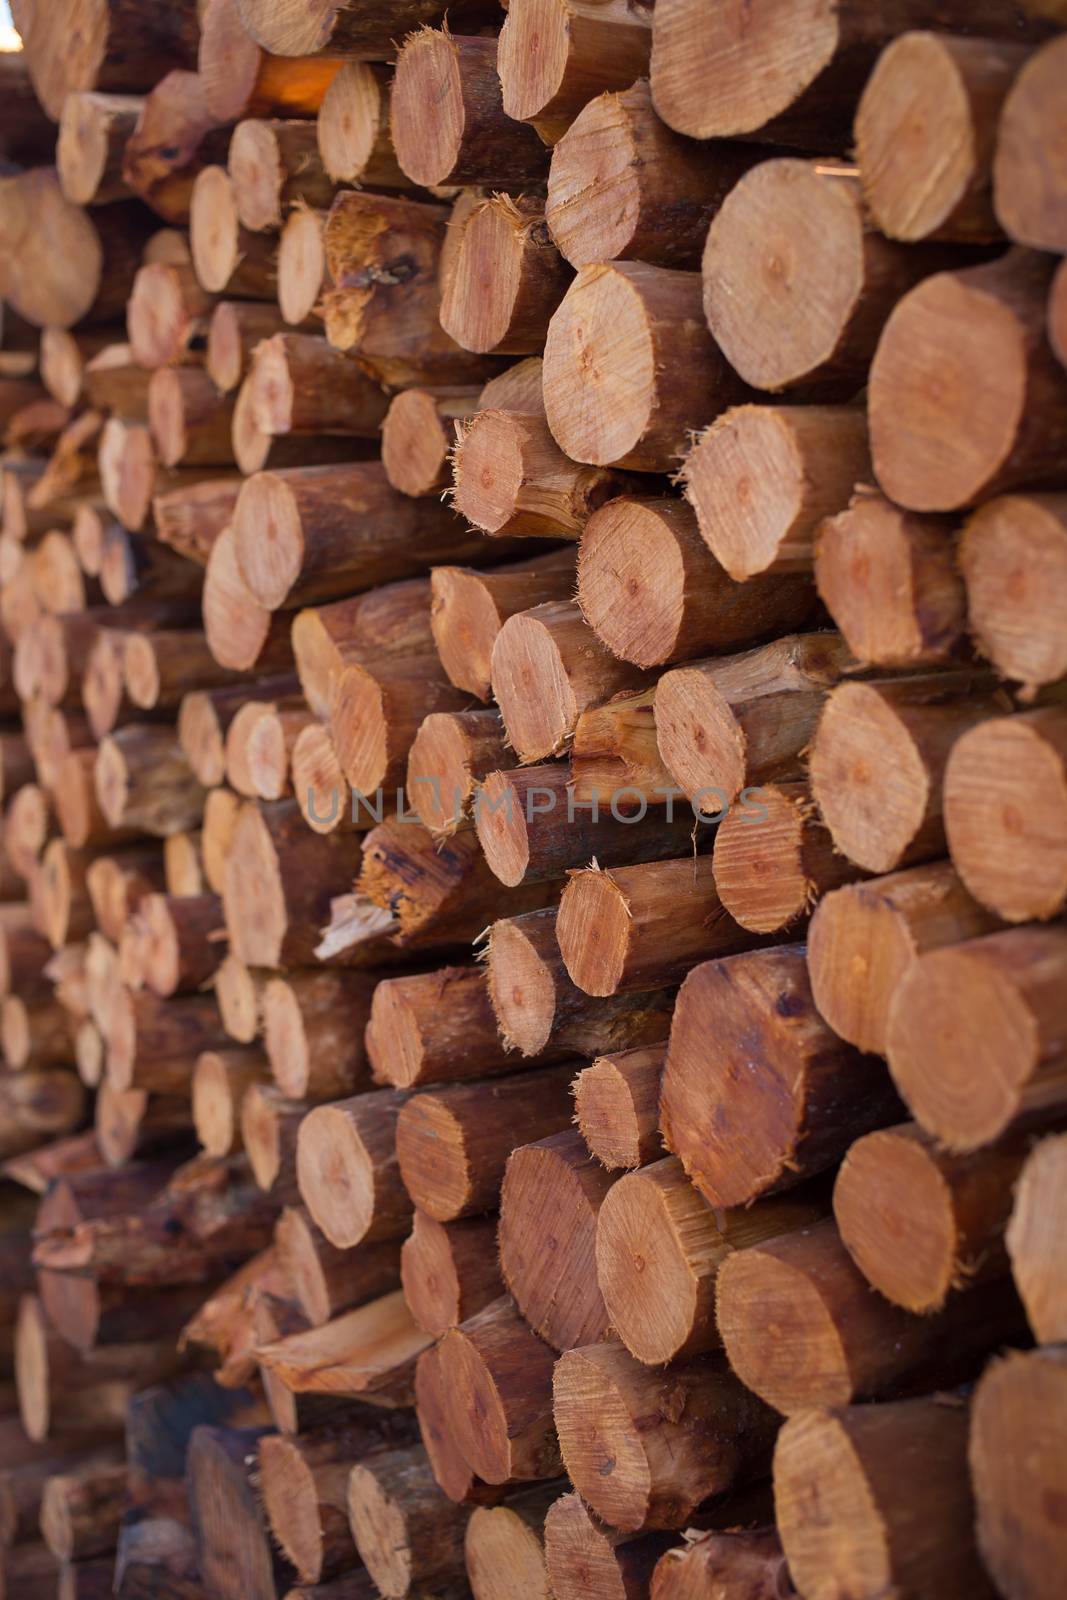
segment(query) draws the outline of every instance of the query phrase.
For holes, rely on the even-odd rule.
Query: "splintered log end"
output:
[[[659,1088],[666,1053],[665,1046],[652,1046],[600,1057],[576,1076],[574,1088],[577,1123],[591,1153],[609,1170],[638,1168],[662,1150],[658,1127]]]

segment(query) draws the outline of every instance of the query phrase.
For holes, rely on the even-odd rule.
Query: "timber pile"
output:
[[[0,1162],[0,1592],[10,1599],[400,1600],[405,1594],[527,1600],[1054,1600],[1067,1586],[1067,272],[1063,0],[767,0],[461,0],[356,0],[16,0],[24,54],[2,61],[0,460]]]

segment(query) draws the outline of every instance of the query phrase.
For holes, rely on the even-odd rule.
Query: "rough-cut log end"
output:
[[[324,213],[297,207],[287,219],[280,238],[278,260],[278,303],[284,321],[293,327],[303,324],[317,307],[327,275],[326,255],[324,240]]]
[[[51,1397],[49,1341],[45,1312],[41,1303],[36,1297],[27,1295],[20,1301],[15,1332],[15,1365],[20,1417],[26,1433],[31,1440],[40,1443],[49,1437],[51,1419]]]
[[[652,1046],[600,1057],[578,1074],[574,1086],[577,1123],[591,1153],[608,1169],[637,1169],[663,1151],[657,1123],[659,1088],[666,1051],[664,1046]]]
[[[1028,687],[1053,683],[1067,675],[1067,637],[1056,621],[1067,608],[1067,497],[1022,494],[997,497],[978,510],[967,522],[959,546],[959,562],[965,584],[967,620],[975,643],[1001,674]]]
[[[393,399],[383,425],[381,452],[386,474],[393,487],[405,494],[418,497],[429,495],[442,489],[448,481],[449,454],[454,442],[438,409],[432,391],[414,389],[404,391]]]
[[[375,1217],[375,1172],[373,1160],[355,1123],[342,1108],[326,1105],[311,1110],[301,1126],[298,1142],[298,1172],[301,1195],[318,1225],[332,1244],[340,1248],[352,1248],[365,1237]]]
[[[190,226],[193,261],[199,281],[205,289],[214,292],[223,292],[233,276],[239,261],[239,222],[232,180],[222,166],[208,166],[198,174],[192,193]]]
[[[549,624],[535,611],[512,615],[500,630],[492,652],[492,688],[502,714],[510,743],[523,764],[545,758],[561,750],[576,721],[580,707],[569,681],[559,645]]]

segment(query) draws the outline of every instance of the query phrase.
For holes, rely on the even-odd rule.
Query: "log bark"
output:
[[[25,998],[43,998],[51,991],[44,969],[52,954],[51,944],[33,923],[30,907],[22,902],[0,907],[0,996],[19,995]]]
[[[539,354],[550,322],[572,279],[572,270],[556,249],[549,235],[542,198],[533,195],[496,195],[479,203],[467,218],[442,290],[440,317],[442,328],[465,350],[487,354]],[[530,139],[545,154],[538,138],[530,129]]]
[[[713,1206],[738,1206],[789,1187],[832,1166],[858,1135],[899,1118],[899,1102],[880,1063],[862,1061],[858,1052],[834,1035],[815,1010],[803,947],[786,945],[701,964],[690,973],[678,995],[661,1089],[660,1122],[665,1145],[681,1159],[692,1182]],[[748,1060],[760,1062],[760,1071],[738,1075],[734,1066],[740,1039]]]
[[[878,1406],[850,1406],[837,1411],[810,1410],[790,1419],[781,1431],[774,1455],[774,1482],[778,1524],[790,1573],[802,1592],[820,1600],[842,1587],[861,1600],[870,1600],[887,1587],[922,1597],[991,1597],[995,1594],[975,1542],[975,1506],[967,1465],[969,1413],[963,1398],[935,1396]]]
[[[143,1090],[116,1092],[105,1077],[97,1093],[94,1122],[96,1140],[105,1162],[112,1168],[121,1167],[136,1154],[171,1145],[193,1133],[188,1095],[149,1095]]]
[[[53,1001],[43,1000],[30,1006],[19,995],[8,995],[0,1004],[0,1038],[7,1067],[18,1072],[68,1064],[71,1058],[73,1042],[70,1020],[64,1008]]]
[[[192,1066],[200,1052],[225,1046],[226,1041],[211,997],[187,995],[166,1001],[153,994],[117,988],[113,995],[105,1035],[108,1048],[107,1077],[119,1094],[135,1088],[164,1094],[190,1092]]]
[[[131,344],[123,342],[110,344],[86,363],[84,370],[85,397],[93,408],[102,412],[111,411],[129,420],[144,420],[147,414],[147,388],[151,373],[133,358]]]
[[[710,1361],[685,1362],[664,1373],[643,1368],[622,1346],[611,1341],[565,1352],[554,1373],[554,1412],[566,1471],[589,1507],[611,1527],[626,1533],[685,1525],[705,1500],[730,1488],[740,1479],[766,1471],[778,1419],[736,1379],[720,1356]]]
[[[395,658],[379,665],[353,663],[344,669],[338,681],[331,716],[331,731],[342,772],[355,792],[367,796],[397,788],[403,783],[411,747],[425,718],[435,712],[461,712],[469,698],[448,681],[435,655]]]
[[[124,1461],[116,1464],[58,1474],[47,1481],[41,1501],[41,1530],[44,1541],[58,1561],[74,1561],[105,1553],[115,1547],[126,1497],[126,1469]]]
[[[145,982],[155,995],[165,997],[201,989],[214,974],[225,952],[222,904],[219,896],[210,892],[193,896],[149,895],[141,902],[137,915],[144,934],[142,959]]]
[[[280,332],[263,341],[256,349],[251,368],[252,402],[257,425],[269,434],[346,434],[376,439],[389,402],[377,384],[363,373],[356,361],[333,348],[323,339],[307,334]]]
[[[328,1241],[339,1248],[350,1248],[360,1242],[402,1237],[409,1230],[413,1204],[403,1185],[396,1150],[397,1120],[406,1096],[388,1089],[313,1108],[300,1126],[297,1155],[297,1170],[302,1200]]]
[[[953,511],[1018,487],[1055,487],[1062,479],[1062,451],[1067,432],[1067,377],[1047,344],[1045,322],[1051,263],[1036,252],[1016,250],[987,265],[937,274],[907,294],[887,321],[870,373],[868,403],[872,456],[879,484],[888,497],[906,508],[921,511]],[[963,396],[983,395],[983,405],[971,408],[969,427],[960,431],[958,423]]]
[[[666,1053],[666,1045],[651,1045],[600,1056],[576,1075],[574,1086],[576,1122],[591,1154],[609,1170],[642,1168],[663,1153],[659,1130],[659,1090]]]
[[[209,0],[201,9],[197,65],[207,106],[220,125],[235,122],[245,117],[278,115],[315,116],[341,64],[336,61],[280,57],[262,50],[245,28],[236,0]]]
[[[41,335],[39,362],[41,380],[52,397],[63,406],[73,409],[84,394],[86,364],[102,352],[112,348],[119,329],[81,330],[76,334],[61,328],[45,328]]]
[[[488,573],[452,566],[435,566],[431,577],[432,597],[431,628],[441,662],[452,682],[484,702],[491,697],[491,661],[494,644],[505,621],[516,613],[549,602],[564,602],[572,595],[574,582],[574,551],[561,550]]]
[[[400,1273],[406,1301],[417,1324],[430,1335],[439,1339],[450,1329],[469,1319],[504,1292],[495,1259],[495,1218],[474,1218],[452,1223],[437,1222],[424,1211],[415,1210],[411,1232],[400,1251]]]
[[[555,442],[543,416],[483,408],[458,433],[452,456],[453,504],[468,522],[494,537],[521,535],[554,539],[579,537],[592,514],[607,501],[637,485],[633,477],[607,469],[580,465],[570,460]]]
[[[730,405],[745,401],[749,394],[706,329],[698,275],[638,262],[592,264],[581,269],[552,319],[545,344],[544,395],[549,425],[558,445],[575,461],[653,472],[671,471],[695,428],[703,428]],[[594,376],[597,395],[624,394],[633,397],[626,406],[592,403]],[[672,360],[666,352],[684,349],[685,361]]]
[[[487,1082],[462,1085],[413,1096],[400,1111],[396,1131],[396,1148],[401,1178],[415,1206],[440,1223],[450,1222],[496,1209],[506,1166],[519,1137],[527,1144],[567,1132],[573,1118],[572,1086],[574,1063]]]
[[[274,1233],[280,1269],[289,1279],[298,1305],[312,1327],[322,1326],[337,1314],[359,1306],[396,1288],[401,1278],[400,1255],[396,1242],[388,1239],[374,1246],[364,1243],[357,1256],[330,1243],[302,1208],[287,1208],[281,1215]]]
[[[545,1525],[546,1565],[553,1595],[559,1600],[634,1600],[649,1592],[649,1584],[657,1562],[672,1541],[669,1535],[654,1533],[636,1538],[600,1524],[577,1493],[566,1493],[550,1506]]]
[[[376,1080],[402,1090],[437,1082],[449,1082],[466,1077],[480,1078],[509,1070],[515,1063],[499,1035],[483,969],[473,964],[383,979],[374,987],[366,1042],[368,1055]]]
[[[232,520],[240,485],[240,478],[232,477],[200,482],[155,496],[152,507],[156,538],[179,554],[202,566],[206,566],[214,543]]]
[[[269,1064],[260,1050],[223,1048],[203,1051],[197,1059],[192,1078],[191,1093],[193,1123],[202,1148],[209,1156],[224,1157],[241,1149],[239,1109],[245,1092],[254,1084],[267,1084],[270,1080]]]
[[[754,933],[769,934],[795,926],[831,891],[859,876],[861,871],[836,852],[828,830],[819,819],[806,784],[795,782],[763,785],[752,791],[742,805],[733,807],[718,826],[713,855],[715,884],[723,906],[739,925]]]
[[[996,498],[969,517],[959,543],[959,563],[966,590],[967,620],[976,646],[1001,675],[1021,683],[1027,691],[1056,681],[1067,672],[1067,659],[1059,633],[1049,623],[1067,576],[1067,495],[1016,494]]]
[[[409,747],[406,780],[406,796],[424,825],[434,834],[451,835],[460,829],[469,818],[478,782],[508,760],[502,721],[496,710],[458,710],[432,712],[424,718]]]
[[[424,655],[434,647],[430,628],[431,580],[419,578],[381,586],[325,606],[300,611],[292,623],[293,651],[301,687],[310,709],[324,723],[331,719],[340,677],[347,666],[354,663],[377,664],[383,660]]]
[[[401,1449],[366,1455],[352,1467],[348,1482],[348,1510],[354,1544],[379,1592],[389,1600],[401,1600],[417,1582],[437,1587],[465,1576],[464,1554],[465,1510],[451,1501],[436,1483],[427,1453],[419,1445]]]
[[[333,78],[318,110],[317,137],[319,156],[328,175],[337,184],[361,184],[388,189],[408,187],[409,180],[399,165],[391,137],[389,111],[390,76],[383,67],[362,61],[344,61]]]
[[[123,0],[104,0],[83,17],[69,4],[60,13],[36,0],[19,0],[17,19],[33,84],[44,109],[57,122],[68,94],[83,90],[145,90],[168,68],[195,66],[197,31],[196,5],[184,2],[167,11],[145,14],[142,7],[129,5]]]
[[[232,466],[234,458],[231,438],[234,404],[232,398],[219,394],[207,373],[202,368],[161,368],[153,375],[148,395],[149,419],[158,459],[166,466]]]
[[[87,1104],[85,1087],[74,1074],[63,1069],[51,1068],[42,1071],[6,1073],[0,1077],[0,1114],[3,1118],[3,1127],[0,1133],[0,1159],[5,1161],[32,1150],[58,1136],[72,1133],[84,1124]]]
[[[505,112],[513,119],[530,121],[549,145],[555,143],[591,98],[605,91],[624,89],[648,72],[651,37],[649,18],[639,6],[617,3],[590,6],[581,0],[568,0],[564,6],[553,6],[542,0],[520,0],[512,17],[510,9],[500,36],[498,63]]]
[[[370,1086],[370,1073],[363,1035],[371,1017],[375,979],[362,973],[313,972],[269,979],[262,995],[262,1023],[265,1047],[276,1083],[288,1097],[316,1102],[345,1097]]]

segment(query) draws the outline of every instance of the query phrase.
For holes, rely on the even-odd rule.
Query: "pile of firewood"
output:
[[[24,52],[0,61],[0,789],[0,1595],[10,1600],[332,1600],[471,1595],[480,1600],[1058,1600],[1067,1589],[1067,263],[1067,3],[1054,0],[476,0],[268,0],[12,0]]]

